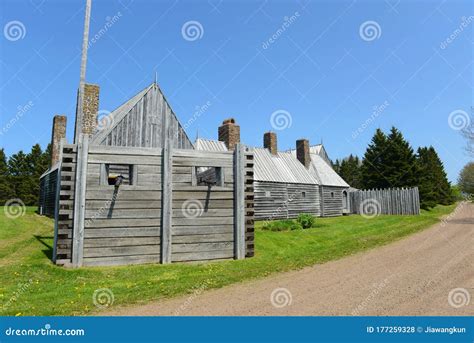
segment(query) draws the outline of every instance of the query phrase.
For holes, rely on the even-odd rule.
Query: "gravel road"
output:
[[[455,211],[442,222],[430,228],[391,244],[335,261],[310,267],[297,271],[284,273],[263,279],[236,284],[222,288],[138,306],[110,309],[101,315],[202,315],[206,316],[221,315],[229,316],[306,315],[461,315],[474,315],[474,204],[461,203]]]

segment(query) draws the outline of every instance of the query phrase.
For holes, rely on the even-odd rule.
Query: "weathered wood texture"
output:
[[[255,219],[259,220],[264,219],[268,220],[279,219],[295,218],[301,213],[309,213],[319,217],[320,213],[320,199],[318,186],[309,184],[296,184],[254,181]]]
[[[252,150],[247,149],[245,150],[244,167],[244,172],[245,192],[244,196],[245,202],[245,257],[253,257],[255,253],[255,236],[254,223],[255,219],[254,202],[254,155]]]
[[[74,199],[74,185],[76,164],[74,162],[77,150],[75,145],[63,145],[61,155],[61,172],[60,170],[61,181],[58,204],[59,204],[57,219],[55,224],[57,228],[55,242],[56,264],[62,264],[65,262],[70,262],[72,257],[72,246],[73,226],[72,221],[73,217]]]
[[[233,153],[217,153],[188,150],[176,150],[173,155],[172,218],[171,260],[175,262],[220,259],[228,259],[233,258],[234,246],[234,216],[233,212],[234,206],[233,172],[232,168],[233,160]],[[193,171],[197,167],[215,167],[220,168],[223,179],[223,186],[218,186],[212,183],[208,185],[198,185],[192,179],[197,175]]]
[[[163,210],[170,214],[169,236],[170,246],[170,262],[229,259],[234,257],[234,183],[233,152],[219,153],[172,149],[169,161],[171,173],[170,184],[171,197],[163,195],[164,163],[161,149],[97,146],[90,146],[87,165],[84,218],[83,266],[132,264],[162,262],[161,253],[163,242],[162,220]],[[58,263],[67,263],[72,258],[73,214],[76,156],[76,146],[65,145],[63,153],[61,175],[61,193],[58,216],[57,251]],[[253,217],[253,154],[247,150],[244,155],[243,171],[244,175],[245,255],[250,257],[254,254]],[[118,186],[104,184],[104,162],[112,164],[133,164],[132,183]],[[224,180],[221,186],[210,185],[206,186],[193,185],[193,171],[197,167],[205,167],[210,165],[221,168]],[[163,202],[164,197],[170,199],[170,210],[164,210]]]
[[[394,188],[384,189],[362,190],[355,191],[350,193],[351,205],[352,213],[361,214],[366,214],[370,215],[374,213],[378,214],[397,215],[418,215],[420,212],[420,207],[419,192],[417,187],[413,188]]]
[[[135,104],[131,104],[132,108],[127,108],[127,113],[115,112],[113,119],[109,118],[112,123],[112,128],[103,132],[99,132],[94,139],[95,144],[111,146],[146,147],[163,148],[163,122],[165,119],[169,122],[171,135],[171,148],[182,149],[192,149],[192,144],[178,120],[158,86],[156,84],[149,87],[145,94],[137,100]]]
[[[39,205],[38,210],[41,215],[45,215],[50,217],[54,216],[55,212],[55,205],[56,197],[57,183],[58,173],[59,169],[55,169],[50,172],[42,176],[40,180],[40,184]]]
[[[335,216],[339,216],[343,215],[343,206],[344,208],[343,199],[343,191],[347,191],[347,187],[325,186],[319,186],[320,194],[320,215],[324,217]]]

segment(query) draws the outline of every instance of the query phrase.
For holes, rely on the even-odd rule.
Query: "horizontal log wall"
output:
[[[89,150],[87,174],[84,249],[83,265],[88,266],[130,264],[156,262],[160,262],[161,197],[162,193],[161,178],[161,149],[101,147],[91,146]],[[117,187],[104,183],[107,175],[100,175],[105,172],[104,164],[133,165],[132,185],[124,184]]]
[[[254,181],[255,219],[261,220],[265,219],[269,220],[276,219],[296,218],[301,213],[309,213],[318,216],[320,215],[319,198],[319,191],[317,185],[305,184],[295,184],[268,182]]]
[[[385,189],[363,190],[354,191],[350,193],[352,213],[373,215],[373,214],[400,215],[418,215],[420,212],[420,207],[419,192],[417,187],[412,188],[393,188]]]
[[[347,191],[348,189],[344,187],[326,186],[320,186],[321,210],[321,216],[327,217],[328,216],[339,216],[343,215],[343,190]]]
[[[234,199],[233,176],[233,154],[229,152],[218,153],[187,150],[174,150],[173,156],[172,197],[172,212],[171,262],[211,260],[216,259],[229,259],[234,257]],[[194,170],[198,167],[216,167],[221,168],[221,173],[224,178],[224,186],[198,186],[193,178],[197,176]]]
[[[162,149],[97,146],[89,146],[85,198],[83,251],[82,266],[117,265],[156,262],[161,262],[162,229],[161,224],[163,215],[162,211],[163,189],[162,179],[164,175]],[[196,261],[235,258],[234,242],[234,173],[233,166],[234,156],[232,152],[215,153],[190,150],[173,150],[170,169],[172,173],[171,220],[168,229],[171,234],[171,262]],[[62,154],[61,187],[57,225],[56,253],[58,264],[69,264],[72,256],[74,185],[77,154],[75,145],[65,145]],[[253,153],[247,150],[244,156],[245,239],[246,257],[254,256],[253,189]],[[223,186],[197,186],[195,182],[195,171],[197,167],[219,167],[224,178]],[[106,164],[131,165],[132,184],[108,185]]]

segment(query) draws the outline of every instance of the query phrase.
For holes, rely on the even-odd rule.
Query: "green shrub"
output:
[[[273,231],[282,231],[297,230],[302,229],[302,226],[298,223],[292,220],[279,220],[275,221],[271,221],[267,222],[262,226],[262,230]]]
[[[302,213],[297,217],[297,222],[301,225],[303,229],[312,228],[315,223],[315,217],[310,214],[306,214]]]

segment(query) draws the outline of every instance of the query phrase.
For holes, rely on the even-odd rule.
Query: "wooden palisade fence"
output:
[[[55,234],[54,257],[55,263],[77,267],[84,266],[195,261],[252,257],[254,252],[253,174],[253,152],[239,143],[234,152],[209,152],[192,150],[98,146],[84,146],[82,152],[86,167],[84,182],[77,183],[76,171],[78,152],[77,145],[63,144],[61,148]],[[214,182],[203,183],[199,178],[199,169],[204,167],[215,171]],[[120,171],[124,181],[118,186],[109,182],[114,168]],[[82,218],[75,218],[78,194],[84,194]],[[84,188],[82,193],[75,189],[77,184]]]
[[[350,194],[351,212],[357,214],[363,214],[363,212],[367,211],[366,207],[370,208],[368,211],[372,213],[376,210],[376,214],[397,215],[418,215],[420,212],[420,207],[419,192],[417,187],[412,188],[394,188],[384,189],[362,190],[352,191]]]

